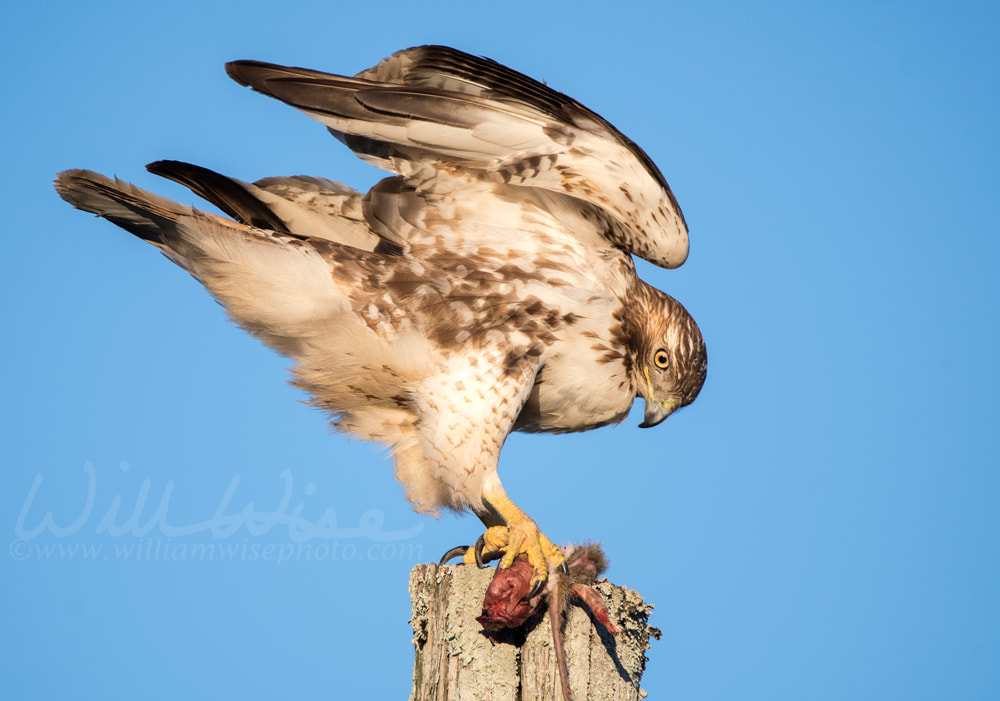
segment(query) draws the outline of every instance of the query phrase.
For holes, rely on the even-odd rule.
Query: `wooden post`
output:
[[[521,629],[488,635],[475,620],[480,613],[484,595],[494,572],[493,568],[479,569],[473,566],[421,564],[411,570],[410,580],[415,656],[411,701],[518,701],[522,699],[561,701],[562,697],[547,611],[536,613]],[[580,606],[570,605],[564,635],[570,684],[575,700],[637,701],[647,695],[639,686],[650,636],[659,637],[659,631],[647,625],[651,606],[636,592],[601,581],[595,587],[608,605],[611,620],[621,631],[613,637]]]

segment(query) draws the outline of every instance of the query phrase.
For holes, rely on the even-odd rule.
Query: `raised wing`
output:
[[[178,161],[166,160],[147,164],[148,171],[182,184],[244,225],[284,233],[322,238],[364,250],[398,249],[397,245],[373,233],[364,216],[361,194],[347,186],[324,178],[301,176],[265,178],[252,184],[220,174],[204,167]]]
[[[585,217],[600,221],[606,239],[621,249],[669,269],[683,264],[688,252],[687,228],[681,210],[660,171],[641,149],[602,118],[569,97],[500,64],[444,47],[428,46],[404,50],[351,78],[311,70],[250,61],[228,63],[227,72],[238,82],[294,106],[325,125],[363,159],[407,177],[427,168],[472,170],[495,182],[542,189],[576,198]]]

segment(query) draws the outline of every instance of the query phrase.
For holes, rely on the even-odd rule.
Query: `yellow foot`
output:
[[[559,568],[565,569],[565,558],[561,550],[550,541],[539,529],[533,520],[517,507],[504,495],[497,495],[485,501],[502,517],[506,525],[489,527],[482,535],[475,546],[468,548],[463,557],[463,562],[482,566],[483,562],[500,559],[498,568],[507,569],[521,556],[526,557],[533,570],[530,590],[526,598],[530,598],[538,593],[547,581],[549,573]]]

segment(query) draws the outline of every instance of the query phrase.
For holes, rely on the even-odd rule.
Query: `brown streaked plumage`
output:
[[[570,433],[622,421],[637,395],[646,401],[645,426],[653,426],[696,397],[706,376],[705,346],[697,326],[680,303],[637,278],[630,253],[667,268],[683,264],[688,252],[687,226],[665,179],[645,153],[602,118],[568,97],[502,65],[445,47],[409,48],[352,77],[249,61],[228,64],[233,79],[296,107],[324,124],[360,157],[394,173],[363,195],[339,183],[312,177],[269,178],[250,184],[175,160],[153,163],[150,171],[184,184],[233,218],[213,216],[86,170],[60,173],[55,188],[74,207],[98,214],[154,245],[202,282],[238,324],[295,362],[295,381],[348,434],[390,445],[407,496],[418,510],[472,509],[489,528],[466,560],[499,557],[504,568],[524,553],[534,569],[535,589],[564,557],[505,495],[497,474],[498,453],[511,430]]]

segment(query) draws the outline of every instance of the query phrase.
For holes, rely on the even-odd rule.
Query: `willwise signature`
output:
[[[39,518],[31,512],[45,479],[41,473],[37,474],[29,490],[15,525],[15,538],[28,541],[46,534],[56,537],[67,537],[80,532],[89,523],[95,523],[95,533],[116,537],[124,536],[143,537],[154,531],[171,538],[208,532],[217,539],[227,538],[244,529],[246,534],[256,536],[267,534],[276,528],[287,528],[287,534],[292,541],[303,542],[313,539],[334,540],[364,538],[375,541],[395,541],[413,538],[422,531],[422,524],[399,530],[384,530],[384,512],[375,508],[367,509],[359,519],[357,527],[340,527],[333,507],[327,507],[315,522],[302,515],[305,505],[301,500],[293,506],[294,481],[290,470],[286,469],[279,474],[284,489],[279,504],[272,510],[259,510],[252,500],[241,507],[233,506],[241,477],[234,476],[223,494],[213,515],[206,520],[184,524],[172,523],[169,518],[170,502],[174,489],[172,479],[166,483],[153,511],[146,517],[147,506],[155,500],[150,495],[152,484],[148,478],[143,481],[129,510],[120,494],[114,495],[107,509],[101,514],[94,514],[98,491],[98,477],[93,465],[88,462],[83,467],[88,489],[76,519],[61,526],[51,511],[47,511]],[[304,492],[308,495],[315,492],[315,485],[309,484]]]

